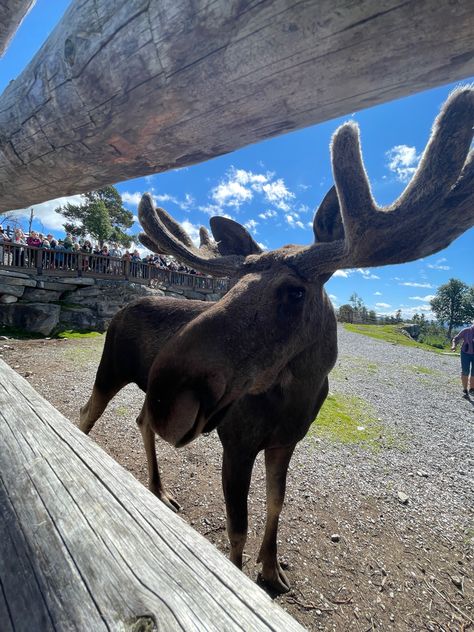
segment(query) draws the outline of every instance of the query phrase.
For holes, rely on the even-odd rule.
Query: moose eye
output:
[[[289,300],[293,302],[297,302],[303,300],[306,292],[304,287],[293,287],[288,289],[288,296]]]

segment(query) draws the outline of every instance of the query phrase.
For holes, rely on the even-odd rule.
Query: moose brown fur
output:
[[[278,591],[286,591],[290,586],[277,558],[277,529],[284,498],[288,466],[296,444],[304,437],[328,394],[328,375],[337,359],[336,318],[323,286],[335,269],[406,262],[437,252],[474,224],[474,152],[469,153],[474,119],[474,90],[466,86],[453,92],[434,125],[433,133],[411,184],[391,207],[379,209],[373,200],[360,153],[357,129],[352,122],[341,127],[333,137],[332,156],[335,185],[327,194],[314,218],[315,245],[291,246],[264,253],[243,227],[220,216],[210,221],[215,241],[201,228],[201,246],[198,250],[181,227],[163,209],[156,209],[150,195],[143,195],[138,214],[145,231],[140,240],[155,252],[166,252],[207,273],[231,276],[233,284],[230,290],[217,304],[150,297],[126,306],[112,319],[91,397],[81,411],[81,429],[88,433],[111,399],[124,385],[134,381],[147,395],[138,422],[146,450],[151,490],[172,509],[180,506],[161,484],[155,449],[155,432],[178,448],[216,427],[223,446],[223,484],[232,561],[240,568],[247,534],[247,499],[253,464],[257,454],[264,449],[267,485],[267,523],[259,555],[263,579]]]

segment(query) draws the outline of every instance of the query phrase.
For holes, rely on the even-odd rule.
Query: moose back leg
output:
[[[149,485],[150,491],[154,494],[166,505],[176,513],[182,508],[170,493],[166,491],[162,484],[158,466],[155,441],[155,434],[149,425],[145,420],[143,410],[143,408],[136,420],[140,429],[146,454],[148,471]]]
[[[287,471],[295,446],[282,448],[266,448],[265,453],[267,509],[267,518],[264,536],[257,561],[262,563],[261,577],[266,584],[279,593],[287,592],[290,588],[290,584],[277,558],[277,535],[279,519],[285,496]]]
[[[79,427],[85,434],[89,434],[95,423],[103,413],[109,402],[122,387],[122,385],[103,391],[94,385],[92,393],[88,401],[80,410],[80,422]]]
[[[252,471],[256,454],[246,455],[232,453],[224,448],[223,457],[222,480],[226,506],[227,522],[227,531],[230,544],[230,559],[238,568],[242,570],[242,556],[247,537],[248,523],[248,508],[247,503]]]

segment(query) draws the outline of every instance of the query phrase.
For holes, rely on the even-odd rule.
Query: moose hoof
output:
[[[280,563],[276,562],[277,563],[267,568],[264,567],[259,575],[259,581],[276,593],[281,594],[288,592],[291,587],[291,585],[285,573],[282,569]]]
[[[171,494],[161,489],[156,491],[152,489],[151,491],[170,509],[177,514],[181,510],[181,506],[175,499]]]

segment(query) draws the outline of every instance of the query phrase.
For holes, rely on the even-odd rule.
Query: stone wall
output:
[[[8,326],[48,336],[62,330],[86,330],[105,331],[114,314],[129,302],[144,296],[170,296],[177,299],[218,300],[221,295],[189,288],[159,286],[157,289],[129,281],[98,279],[87,277],[55,277],[30,275],[23,272],[0,270],[0,326]]]

